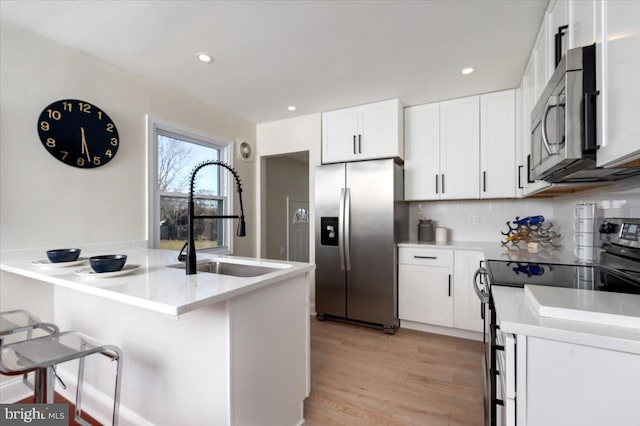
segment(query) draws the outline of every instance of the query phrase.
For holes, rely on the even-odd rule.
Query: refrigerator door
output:
[[[395,186],[399,171],[401,180],[401,170],[391,159],[350,163],[346,163],[347,177],[346,183],[347,189],[346,193],[350,198],[345,201],[345,222],[348,217],[349,225],[345,230],[345,245],[350,248],[345,254],[347,266],[347,319],[379,324],[394,328],[397,324],[396,242],[394,236],[394,228]]]
[[[346,272],[343,253],[344,249],[344,209],[344,197],[342,196],[345,192],[345,163],[317,166],[315,176],[315,230],[316,258],[316,313],[325,314],[346,318]],[[338,223],[338,230],[328,230],[337,233],[338,244],[335,246],[335,239],[326,238],[330,232],[325,231],[325,245],[322,244],[323,222],[325,227]]]

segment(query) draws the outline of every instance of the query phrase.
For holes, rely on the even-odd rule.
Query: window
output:
[[[228,163],[228,148],[226,144],[154,123],[151,155],[150,159],[153,171],[150,181],[150,239],[154,248],[173,250],[180,250],[188,238],[188,201],[191,172],[196,165],[206,160],[220,160]],[[196,177],[194,191],[195,215],[229,215],[232,210],[228,190],[229,177],[226,169],[210,165],[200,170]],[[195,243],[198,250],[217,251],[231,251],[232,231],[228,220],[216,219],[199,219],[194,222]]]

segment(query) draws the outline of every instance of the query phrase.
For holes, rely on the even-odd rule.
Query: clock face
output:
[[[47,106],[40,115],[38,121],[38,131],[41,142],[51,155],[68,165],[80,168],[93,168],[101,166],[107,163],[116,155],[120,142],[116,126],[106,113],[94,105],[85,101],[72,99],[66,99],[57,101]]]

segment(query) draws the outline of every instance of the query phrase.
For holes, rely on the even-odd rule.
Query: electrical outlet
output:
[[[468,218],[468,223],[474,225],[479,225],[480,223],[480,216],[478,215],[469,215]]]

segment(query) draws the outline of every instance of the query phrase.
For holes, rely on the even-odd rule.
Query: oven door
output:
[[[494,401],[496,397],[495,367],[495,357],[493,353],[493,344],[495,337],[495,331],[493,327],[495,324],[495,313],[492,307],[489,289],[490,287],[487,270],[482,267],[475,272],[473,286],[475,291],[481,303],[481,316],[484,321],[483,331],[484,353],[482,360],[483,374],[485,426],[492,426],[496,425],[496,415]]]
[[[548,98],[544,106],[539,109],[532,123],[531,132],[531,176],[535,179],[541,179],[564,167],[573,160],[567,159],[566,150],[566,113],[565,78],[561,79]]]

